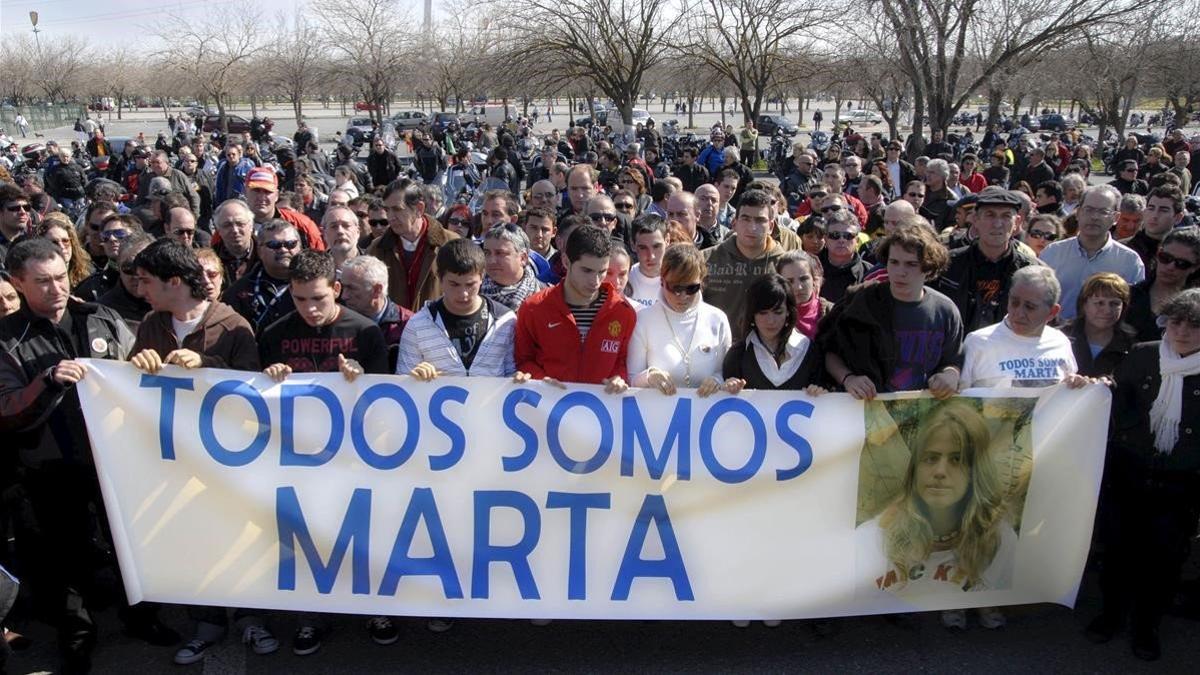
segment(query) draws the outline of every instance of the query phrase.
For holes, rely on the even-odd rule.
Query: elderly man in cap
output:
[[[1108,184],[1113,187],[1121,194],[1132,194],[1146,196],[1149,192],[1149,186],[1147,181],[1138,178],[1139,166],[1137,160],[1129,159],[1121,162],[1117,170],[1117,178]]]
[[[966,246],[951,251],[949,267],[932,286],[950,298],[958,308],[965,330],[970,331],[994,324],[1003,318],[1006,312],[1013,273],[1024,267],[1041,264],[1037,258],[1020,249],[1013,238],[1015,225],[1022,202],[1009,191],[991,186],[975,196],[975,207],[968,218],[976,239]]]
[[[325,250],[325,245],[319,228],[309,217],[296,210],[277,206],[278,198],[278,176],[270,166],[254,167],[246,176],[245,185],[245,200],[253,213],[256,229],[264,223],[276,219],[284,220],[295,227],[305,248],[312,248],[319,251]]]

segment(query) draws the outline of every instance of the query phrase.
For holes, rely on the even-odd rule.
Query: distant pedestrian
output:
[[[814,125],[814,130],[819,131],[821,124],[823,120],[823,115],[819,109],[814,111],[812,118]]]
[[[18,113],[14,120],[15,125],[17,126],[23,138],[26,138],[29,125],[23,114]]]

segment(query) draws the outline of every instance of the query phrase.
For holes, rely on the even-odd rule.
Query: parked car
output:
[[[399,131],[403,131],[413,129],[418,127],[423,123],[428,123],[428,118],[424,112],[417,110],[406,110],[395,113],[391,118],[395,128]]]
[[[250,121],[238,115],[230,114],[225,115],[228,122],[228,132],[237,134],[250,132]],[[205,116],[202,128],[203,133],[211,133],[221,131],[221,127],[220,116],[216,114],[210,114]]]
[[[357,101],[354,105],[354,109],[361,112],[374,111],[380,110],[382,108],[377,104],[370,103],[363,101]]]
[[[357,145],[370,142],[373,136],[374,126],[370,117],[352,117],[347,123],[347,127],[344,133],[345,138],[348,138],[353,145]]]
[[[608,112],[605,110],[597,110],[595,113],[595,123],[601,126],[601,127],[607,124]],[[575,126],[590,127],[593,122],[593,117],[584,115],[575,119]]]
[[[1067,116],[1055,113],[1040,115],[1038,119],[1042,130],[1061,132],[1077,125],[1075,120]]]
[[[798,128],[795,123],[783,115],[771,114],[760,114],[756,123],[756,128],[761,136],[773,136],[777,130],[789,135],[793,135],[798,133]]]
[[[863,124],[875,124],[882,123],[883,119],[880,113],[863,109],[850,110],[852,111],[844,118],[852,123]]]

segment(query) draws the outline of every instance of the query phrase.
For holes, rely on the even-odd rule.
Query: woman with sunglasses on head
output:
[[[1024,238],[1024,242],[1040,257],[1044,249],[1051,243],[1061,238],[1063,233],[1062,220],[1053,214],[1036,214],[1030,220]]]
[[[1160,310],[1170,299],[1181,291],[1196,285],[1197,279],[1195,274],[1200,264],[1200,228],[1192,226],[1172,230],[1164,237],[1156,254],[1153,269],[1148,271],[1147,279],[1131,287],[1129,305],[1125,320],[1135,329],[1138,342],[1162,339],[1162,329],[1159,322]]]
[[[635,168],[629,167],[624,167],[617,172],[617,189],[630,192],[634,197],[638,213],[643,212],[653,202],[647,190],[643,173]]]
[[[702,398],[721,390],[737,393],[741,386],[740,380],[722,378],[722,363],[732,342],[732,335],[727,317],[722,310],[703,301],[701,290],[708,273],[704,257],[692,243],[676,243],[667,248],[660,265],[661,293],[655,304],[640,311],[628,349],[627,366],[632,386],[654,388],[666,395],[674,395],[679,388],[695,389]]]

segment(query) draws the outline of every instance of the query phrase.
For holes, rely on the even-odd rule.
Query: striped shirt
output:
[[[585,341],[591,326],[594,321],[597,314],[604,304],[607,298],[607,291],[602,287],[596,299],[586,306],[577,306],[568,304],[569,309],[575,320],[577,328],[579,332],[581,344]]]

